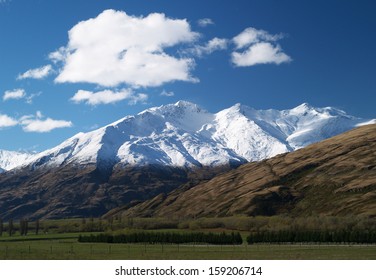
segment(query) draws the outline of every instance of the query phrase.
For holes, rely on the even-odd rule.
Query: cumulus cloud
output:
[[[23,89],[16,89],[12,90],[9,90],[4,92],[3,99],[3,101],[6,101],[12,99],[24,99],[27,104],[32,104],[34,98],[40,96],[41,94],[41,92],[30,94],[26,94],[26,91]]]
[[[69,41],[66,47],[62,47],[48,56],[55,62],[62,62],[63,66],[55,81],[59,83],[72,82],[70,83],[84,82],[113,87],[122,84],[127,84],[133,87],[144,87],[159,86],[165,83],[175,81],[184,81],[195,82],[198,80],[193,78],[190,73],[194,66],[194,60],[190,58],[179,58],[167,53],[166,48],[173,47],[183,43],[190,43],[195,41],[199,35],[191,30],[189,23],[184,19],[171,19],[160,13],[152,13],[145,17],[131,16],[122,11],[105,10],[95,18],[77,23],[69,32]]]
[[[215,37],[202,46],[198,45],[194,47],[187,50],[188,53],[191,53],[195,55],[200,57],[204,55],[213,53],[214,51],[227,49],[228,41],[228,39],[220,38]]]
[[[129,104],[133,105],[140,102],[144,102],[147,100],[148,96],[142,93],[136,94],[130,89],[123,89],[117,92],[110,90],[105,90],[97,92],[93,92],[84,90],[79,90],[70,100],[76,103],[85,103],[93,106],[103,104],[109,104],[118,102],[124,100],[128,100]]]
[[[247,28],[242,32],[233,38],[234,43],[236,44],[236,48],[238,49],[246,47],[252,44],[261,42],[262,41],[276,41],[283,38],[283,34],[279,34],[273,35],[264,30],[260,30],[250,27],[248,28]]]
[[[291,58],[283,52],[279,45],[275,46],[268,42],[263,42],[261,43],[257,43],[252,45],[245,51],[241,53],[237,52],[232,52],[232,62],[237,66],[252,66],[258,64],[268,64],[272,63],[277,65],[282,63],[291,61]]]
[[[0,114],[0,129],[4,128],[9,127],[20,125],[25,132],[38,132],[42,133],[45,132],[49,132],[55,129],[59,128],[70,127],[73,125],[72,122],[63,120],[56,120],[49,118],[45,118],[40,111],[37,111],[35,115],[26,115],[17,120],[9,116],[4,114]]]
[[[0,114],[0,129],[2,128],[14,126],[18,124],[18,121],[8,116],[9,115]]]
[[[44,117],[40,111],[37,111],[35,115],[33,115],[23,116],[19,121],[19,122],[22,126],[23,130],[26,132],[33,132],[44,133],[49,132],[55,129],[60,128],[72,127],[73,125],[71,121],[61,120],[56,120],[49,118],[45,118],[44,120]]]
[[[31,78],[29,79],[42,79],[46,77],[50,74],[51,74],[53,70],[51,65],[46,65],[39,68],[31,69],[22,74],[18,75],[17,79],[19,80]]]
[[[16,89],[12,90],[9,90],[4,92],[3,99],[3,101],[6,101],[10,99],[21,99],[25,97],[26,95],[26,93],[24,89]]]
[[[231,57],[233,62],[235,66],[241,67],[248,66],[252,66],[258,64],[279,64],[292,61],[291,57],[284,53],[280,46],[275,42],[283,38],[283,34],[278,34],[274,35],[270,34],[266,31],[262,30],[258,30],[254,28],[247,28],[242,32],[238,35],[234,37],[232,41],[235,45],[237,51],[232,52]]]
[[[201,18],[203,19],[199,19],[197,22],[199,26],[204,27],[208,26],[209,25],[213,25],[214,23],[212,19],[208,18]]]

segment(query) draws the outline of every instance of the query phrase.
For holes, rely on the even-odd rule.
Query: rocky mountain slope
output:
[[[0,217],[5,218],[52,218],[94,216],[99,216],[114,208],[125,205],[129,207],[137,203],[171,191],[182,185],[189,188],[220,173],[250,161],[256,161],[301,148],[311,143],[316,142],[370,121],[350,116],[342,111],[330,107],[324,108],[315,108],[305,104],[289,110],[257,110],[238,104],[214,114],[206,111],[195,104],[183,101],[177,103],[148,109],[134,116],[128,116],[116,122],[91,132],[78,134],[49,150],[33,155],[22,155],[14,157],[14,153],[3,152],[0,161],[0,168],[7,170],[0,175]]]
[[[193,187],[184,187],[174,190],[168,195],[161,194],[154,198],[125,211],[117,211],[127,216],[158,216],[176,218],[183,218],[242,215],[268,215],[285,214],[293,216],[330,215],[376,215],[376,124],[361,127],[297,151],[276,156],[270,159],[243,165],[236,169]]]

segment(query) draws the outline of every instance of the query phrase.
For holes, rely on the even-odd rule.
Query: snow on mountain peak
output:
[[[112,168],[117,165],[138,165],[157,164],[188,167],[221,165],[260,160],[271,157],[277,154],[295,150],[338,134],[370,121],[350,116],[340,110],[331,107],[321,108],[316,108],[306,103],[289,110],[257,110],[239,103],[231,107],[214,114],[210,113],[193,103],[185,101],[179,101],[175,103],[147,109],[134,116],[128,116],[104,127],[87,133],[80,133],[68,139],[56,147],[36,155],[24,157],[20,156],[19,160],[11,161],[12,156],[4,156],[0,151],[0,168],[9,170],[18,166],[27,165],[33,168],[40,168],[44,166],[58,166],[66,164],[76,164],[80,165],[93,164],[105,168]]]
[[[192,110],[192,109],[195,110],[201,110],[199,106],[196,104],[188,101],[180,100],[173,105],[176,106],[180,108],[186,108]]]
[[[302,110],[304,111],[309,110],[313,108],[309,103],[304,102],[304,103],[301,104],[292,109],[293,110]]]
[[[376,124],[376,119],[372,119],[361,123],[359,123],[356,125],[357,127],[367,125]]]
[[[6,170],[10,170],[16,167],[21,165],[26,162],[30,159],[34,157],[34,153],[20,152],[12,151],[0,150],[0,173],[4,172]]]

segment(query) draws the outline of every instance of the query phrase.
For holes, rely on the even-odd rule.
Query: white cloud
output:
[[[235,66],[241,67],[248,66],[252,66],[258,64],[279,64],[292,61],[291,57],[284,53],[280,46],[277,44],[275,42],[283,38],[283,34],[278,34],[274,35],[270,34],[266,31],[262,30],[258,30],[254,28],[247,28],[241,33],[233,38],[233,41],[236,46],[237,51],[232,52],[232,61]]]
[[[24,131],[27,132],[35,132],[42,133],[49,132],[55,129],[60,128],[72,127],[73,125],[71,121],[59,120],[55,120],[50,118],[42,119],[43,117],[42,113],[39,111],[37,111],[36,116],[32,115],[24,116],[21,118],[19,122],[22,126]]]
[[[4,92],[3,99],[3,101],[6,101],[10,99],[21,99],[25,97],[26,95],[26,93],[24,89],[16,89],[12,90],[9,90]]]
[[[121,91],[115,92],[111,90],[105,90],[97,92],[93,92],[84,90],[79,90],[70,100],[76,103],[81,103],[83,102],[89,105],[95,106],[95,105],[115,103],[124,100],[129,100],[129,104],[133,105],[137,103],[146,101],[148,97],[147,95],[142,93],[136,95],[132,90],[128,89],[122,89]]]
[[[152,13],[145,17],[131,16],[122,11],[106,10],[96,17],[76,24],[69,32],[69,41],[66,47],[61,48],[49,56],[51,60],[63,62],[63,67],[55,81],[59,83],[72,82],[85,82],[97,84],[104,86],[117,86],[121,84],[127,84],[133,87],[142,87],[159,86],[165,83],[175,81],[186,81],[193,82],[198,81],[189,74],[194,66],[194,60],[189,58],[178,58],[166,53],[165,48],[195,41],[198,37],[198,33],[192,32],[186,19],[171,19],[160,13]]]
[[[12,99],[25,99],[25,102],[28,104],[32,104],[34,98],[40,96],[42,92],[30,94],[26,94],[26,91],[23,89],[15,89],[13,90],[9,90],[4,92],[3,99],[3,101],[6,101]]]
[[[129,100],[128,104],[131,105],[136,105],[138,103],[145,103],[147,101],[148,97],[148,95],[144,93],[137,93],[139,94],[134,94]]]
[[[29,123],[25,123],[24,127],[23,125],[23,130],[26,132],[37,132],[42,133],[49,132],[55,129],[60,128],[70,127],[73,125],[72,122],[63,120],[54,120],[50,118],[48,118],[44,120],[37,120],[39,119],[33,120],[29,120]]]
[[[199,26],[204,27],[208,26],[209,25],[213,25],[214,23],[212,19],[208,18],[201,18],[203,19],[199,19],[197,22]]]
[[[24,79],[30,78],[33,79],[42,79],[48,76],[53,71],[51,65],[46,65],[39,68],[33,69],[31,69],[22,74],[18,75],[17,79],[19,80]]]
[[[262,41],[267,41],[271,42],[276,41],[283,38],[283,34],[279,34],[273,35],[264,30],[260,30],[250,27],[248,28],[247,28],[242,32],[233,38],[234,43],[236,44],[236,48],[238,49],[246,47],[252,45],[250,44],[258,43]]]
[[[160,97],[161,96],[171,97],[175,95],[174,92],[170,91],[171,92],[168,92],[164,90],[160,93]]]
[[[26,132],[38,132],[42,133],[45,132],[49,132],[55,129],[60,128],[69,127],[73,126],[72,122],[63,120],[56,120],[49,118],[45,118],[40,111],[37,111],[35,115],[26,115],[22,116],[19,120],[17,120],[7,115],[0,114],[0,128],[10,127],[18,125],[22,126],[22,129]]]
[[[54,52],[50,53],[48,56],[48,57],[51,61],[55,63],[62,62],[63,62],[69,53],[68,49],[65,47],[60,47],[59,49]]]
[[[18,124],[17,120],[14,119],[6,115],[0,114],[0,128],[9,127],[14,126]]]
[[[24,98],[26,98],[26,102],[27,104],[31,104],[33,103],[33,99],[36,97],[40,96],[42,93],[40,92],[38,93],[36,93],[28,95]]]
[[[290,62],[292,59],[281,50],[280,46],[274,46],[266,41],[261,43],[257,43],[249,47],[246,51],[242,52],[232,52],[232,62],[237,66],[252,66],[258,64],[271,64],[269,63],[280,64],[286,62]]]
[[[195,55],[200,57],[206,54],[210,54],[214,52],[214,51],[227,49],[228,41],[227,39],[219,38],[215,37],[206,43],[206,45],[202,46],[198,45],[193,48],[188,49],[187,52]]]

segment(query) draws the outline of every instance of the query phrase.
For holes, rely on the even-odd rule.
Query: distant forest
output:
[[[136,218],[115,216],[104,218],[85,218],[54,220],[38,220],[30,221],[26,219],[4,221],[0,219],[0,236],[6,237],[44,234],[49,233],[82,233],[80,242],[107,242],[111,243],[124,242],[170,243],[199,242],[217,244],[240,244],[240,234],[228,234],[228,232],[243,232],[249,244],[258,243],[303,243],[307,242],[320,243],[376,243],[376,218],[364,216],[330,217],[325,216],[305,217],[272,216],[268,217],[263,216],[249,217],[242,216],[226,217],[203,218],[187,220],[176,220],[165,218]],[[158,230],[161,229],[176,229],[184,231],[184,235],[173,233],[165,234],[148,232],[148,230]],[[209,230],[214,229],[218,232],[227,232],[221,235],[211,233],[204,236],[201,231]],[[94,231],[99,234],[85,237],[84,233],[93,233]]]

